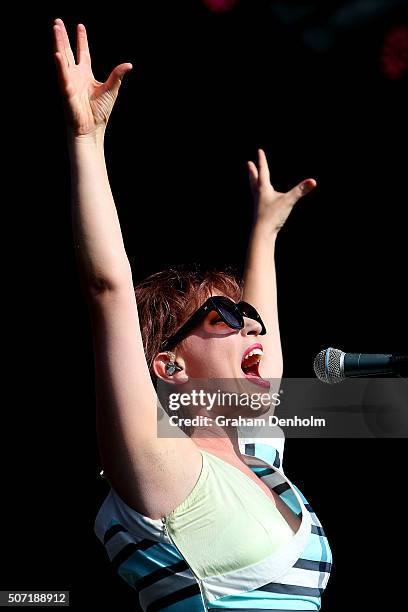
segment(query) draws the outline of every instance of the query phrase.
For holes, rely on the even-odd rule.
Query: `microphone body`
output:
[[[344,355],[344,373],[346,377],[359,376],[366,376],[380,374],[392,374],[395,370],[394,358],[392,354],[378,354],[346,353]]]
[[[341,350],[330,347],[318,353],[314,361],[314,370],[317,377],[324,382],[331,384],[337,383],[349,377],[358,377],[395,374],[393,375],[404,375],[403,372],[408,368],[408,355],[398,353],[386,354],[345,353]]]

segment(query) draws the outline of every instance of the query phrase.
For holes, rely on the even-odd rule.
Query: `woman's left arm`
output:
[[[248,161],[248,167],[251,189],[254,199],[254,222],[251,232],[244,272],[244,286],[242,299],[253,305],[259,312],[266,326],[267,334],[259,338],[264,354],[259,367],[260,373],[263,378],[281,379],[283,371],[283,363],[278,316],[275,262],[275,246],[277,234],[284,224],[296,202],[316,186],[316,181],[310,178],[303,181],[286,193],[276,192],[271,184],[267,160],[263,149],[258,149],[258,168],[252,161]]]

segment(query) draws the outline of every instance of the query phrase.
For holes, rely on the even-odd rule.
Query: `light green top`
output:
[[[167,530],[172,540],[194,572],[200,579],[243,568],[269,557],[294,537],[294,533],[273,502],[261,488],[240,470],[207,451],[199,449],[202,455],[202,468],[199,478],[190,494],[181,504],[166,517]]]

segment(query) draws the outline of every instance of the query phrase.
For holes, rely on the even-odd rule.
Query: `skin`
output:
[[[244,352],[256,343],[262,343],[264,336],[260,336],[261,326],[257,321],[244,317],[244,327],[240,330],[233,330],[222,321],[216,311],[211,311],[195,329],[186,336],[181,348],[177,347],[172,351],[176,356],[176,363],[183,369],[170,377],[166,372],[165,366],[168,361],[168,353],[159,353],[154,361],[153,368],[159,379],[175,386],[180,393],[187,392],[201,384],[207,389],[205,382],[210,379],[218,381],[216,386],[225,391],[247,394],[265,392],[265,390],[245,379],[241,366],[242,359]],[[196,427],[192,437],[199,446],[206,449],[217,450],[225,455],[225,448],[230,449],[232,443],[235,455],[241,457],[235,427],[223,427],[215,425],[208,427]],[[254,417],[252,408],[225,406],[219,407],[215,404],[210,414],[214,417],[219,414],[229,417],[243,416]],[[193,409],[191,416],[208,414],[205,408]],[[263,414],[267,408],[258,411],[256,416]],[[207,390],[212,391],[216,388],[211,387]],[[212,295],[222,295],[216,292]],[[208,431],[208,437],[203,433]],[[218,438],[216,443],[213,437]]]
[[[243,393],[250,393],[254,391],[254,385],[243,380],[241,365],[242,357],[246,349],[258,342],[262,344],[267,335],[260,336],[261,326],[257,321],[244,317],[244,327],[240,330],[233,330],[220,320],[217,312],[213,311],[187,336],[182,349],[173,351],[177,356],[177,363],[183,369],[171,377],[166,375],[164,367],[167,360],[162,358],[164,354],[159,354],[155,361],[155,373],[168,383],[177,381],[181,386],[180,391],[188,387],[189,379],[235,379],[239,384],[227,389]],[[299,528],[300,520],[276,494],[254,474],[248,465],[252,461],[240,452],[236,427],[223,427],[213,424],[209,427],[204,426],[196,427],[191,436],[197,446],[214,454],[241,471],[261,488],[276,506],[295,533]],[[213,409],[212,413],[213,417],[218,413],[233,417],[239,415],[254,417],[252,410],[245,411],[242,407],[237,410],[223,407],[220,411]],[[205,408],[193,414],[206,414]],[[260,392],[258,386],[254,392]],[[265,413],[261,411],[256,416]]]
[[[93,337],[95,361],[96,419],[99,448],[105,474],[116,491],[129,506],[152,519],[165,516],[182,502],[192,490],[201,472],[202,462],[198,447],[204,448],[240,469],[256,482],[278,506],[279,502],[248,467],[239,450],[235,428],[214,432],[208,437],[158,438],[157,433],[157,399],[146,361],[140,329],[131,270],[124,246],[118,217],[108,178],[104,154],[105,130],[124,77],[133,67],[129,62],[116,65],[105,82],[96,80],[93,73],[85,25],[77,24],[76,57],[72,51],[65,25],[61,19],[56,19],[53,26],[56,69],[65,112],[72,183],[72,220],[78,271],[89,311]],[[274,253],[276,237],[297,201],[317,184],[313,179],[307,179],[286,193],[276,192],[270,183],[268,166],[264,150],[258,149],[258,164],[248,161],[248,170],[254,201],[254,219],[245,266],[243,299],[257,307],[269,333],[259,337],[260,324],[246,317],[243,330],[231,330],[223,324],[211,325],[212,315],[198,326],[175,352],[181,371],[171,378],[164,372],[169,356],[164,352],[158,354],[154,362],[155,374],[171,384],[186,385],[194,378],[221,378],[242,379],[241,361],[244,350],[255,342],[263,344],[264,354],[260,368],[261,377],[279,380],[282,375],[282,360],[277,311]]]
[[[245,327],[238,331],[231,330],[223,323],[218,323],[218,335],[213,333],[210,325],[211,317],[216,320],[216,313],[211,313],[203,323],[188,336],[182,350],[173,349],[178,363],[183,369],[172,377],[172,381],[187,383],[189,375],[193,378],[233,378],[242,379],[241,361],[244,351],[255,342],[262,344],[264,353],[259,368],[261,377],[272,380],[275,390],[279,388],[283,367],[277,307],[276,278],[274,258],[276,239],[297,201],[317,186],[315,179],[306,179],[286,193],[276,191],[271,183],[265,151],[258,149],[258,167],[251,161],[247,162],[249,177],[254,204],[254,219],[248,249],[244,274],[244,284],[243,299],[256,307],[266,325],[267,335],[259,336],[260,324],[250,319],[245,318]],[[210,450],[219,456],[236,464],[235,455],[241,463],[245,463],[245,457],[240,453],[236,429],[212,426],[208,438],[203,437],[203,428],[197,429],[192,436],[200,447]],[[171,382],[163,369],[168,359],[166,353],[160,353],[156,358],[154,370],[158,378]]]

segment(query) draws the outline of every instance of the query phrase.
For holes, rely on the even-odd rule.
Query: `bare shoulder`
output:
[[[201,455],[193,441],[185,435],[178,437],[172,429],[163,430],[166,421],[163,408],[159,405],[156,391],[151,380],[141,334],[135,292],[130,276],[111,289],[88,296],[94,347],[97,430],[99,450],[105,477],[125,503],[146,516],[156,518],[174,509],[187,495],[198,478],[201,467]],[[163,413],[158,415],[158,407]]]
[[[167,438],[157,439],[143,445],[135,452],[132,460],[133,468],[130,472],[114,469],[110,475],[109,470],[104,470],[104,476],[127,505],[139,513],[152,519],[157,519],[167,515],[181,504],[191,492],[198,480],[202,469],[202,456],[197,446],[188,436],[177,438]]]

